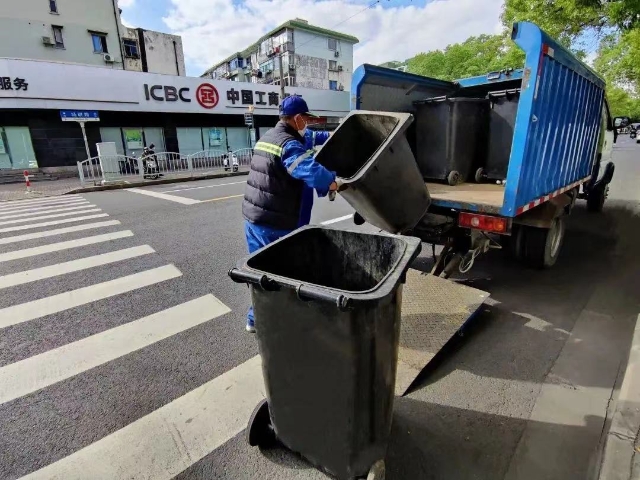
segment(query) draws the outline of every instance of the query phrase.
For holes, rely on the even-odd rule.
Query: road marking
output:
[[[195,204],[200,203],[200,200],[196,200],[157,192],[149,190],[144,190],[136,188],[131,188],[126,191],[136,193],[174,202],[186,205],[191,205]]]
[[[204,200],[199,201],[199,203],[205,203],[223,200],[241,197],[244,197],[244,194],[237,194],[239,195],[234,195],[223,197],[216,198],[212,199]]]
[[[110,216],[106,213],[102,213],[100,214],[96,214],[73,218],[39,223],[9,227],[4,228],[0,229],[0,233],[4,233],[9,232],[25,230],[36,228],[40,228],[62,224],[70,223],[87,220],[107,217]]]
[[[0,254],[0,263],[49,253],[56,252],[79,247],[96,244],[134,236],[133,232],[128,230],[99,235],[61,242],[30,248],[18,250]]]
[[[36,221],[53,218],[66,217],[76,215],[80,215],[88,213],[100,212],[102,210],[99,208],[93,208],[93,209],[62,213],[58,213],[51,215],[46,215],[27,218],[15,218],[11,220],[5,221],[5,219],[0,218],[0,225],[6,225],[10,224],[23,223],[31,221]]]
[[[19,272],[2,276],[0,276],[0,289],[11,287],[57,276],[80,271],[145,255],[150,254],[156,251],[148,245],[133,247],[69,261],[44,267]]]
[[[64,196],[50,197],[40,198],[25,200],[5,202],[1,202],[0,205],[1,208],[8,207],[10,208],[17,205],[28,205],[50,203],[55,203],[61,201],[76,199],[82,199],[84,198],[77,195],[66,195]]]
[[[63,234],[87,230],[95,228],[99,228],[117,225],[120,225],[120,221],[116,220],[111,220],[109,221],[99,222],[57,229],[14,236],[10,237],[0,238],[0,245],[41,238]]]
[[[229,308],[212,295],[204,296],[120,326],[6,366],[0,369],[0,405],[69,378],[165,339],[230,312]]]
[[[245,181],[241,181],[239,182],[235,182],[227,183],[212,185],[204,186],[192,187],[177,189],[175,189],[164,191],[164,193],[178,192],[181,191],[195,190],[199,189],[212,188],[225,186],[241,184],[245,184],[247,182]]]
[[[22,480],[83,480],[89,478],[95,480],[127,480],[142,479],[169,480],[195,463],[225,443],[243,430],[254,408],[265,397],[260,357],[256,356],[155,411],[71,455],[26,476]]]
[[[16,218],[32,217],[42,215],[46,215],[61,212],[75,211],[84,209],[89,208],[96,208],[96,206],[88,202],[84,202],[78,206],[75,206],[63,208],[53,208],[49,207],[43,211],[30,211],[19,213],[14,213],[7,215],[0,213],[0,220],[4,220]],[[36,210],[42,210],[40,209],[33,209]]]
[[[111,297],[178,277],[183,275],[173,264],[160,267],[74,290],[32,301],[0,309],[0,329],[32,320],[48,315],[89,303]]]
[[[90,203],[86,200],[80,198],[76,200],[62,202],[55,204],[49,204],[42,206],[37,204],[34,209],[34,207],[28,207],[26,206],[0,209],[0,214],[3,215],[11,213],[28,212],[44,211],[53,210],[62,207],[68,207],[86,204]]]
[[[353,214],[349,214],[351,215],[347,215],[329,220],[321,222],[320,224],[323,225],[328,225],[336,223],[350,219],[353,217]]]

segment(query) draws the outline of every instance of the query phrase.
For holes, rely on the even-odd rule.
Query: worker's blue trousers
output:
[[[281,230],[262,225],[257,225],[245,220],[245,233],[248,249],[250,254],[292,232],[294,230]],[[254,326],[254,320],[253,307],[250,307],[247,316],[247,325]]]

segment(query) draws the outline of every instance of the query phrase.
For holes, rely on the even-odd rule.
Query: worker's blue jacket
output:
[[[327,196],[330,184],[335,180],[335,174],[316,162],[313,153],[313,147],[322,145],[329,137],[330,133],[323,131],[313,131],[306,129],[303,138],[304,143],[297,140],[288,141],[283,147],[280,159],[286,171],[293,177],[304,182],[299,214],[298,227],[309,224],[313,202],[313,190],[315,189],[319,197]],[[250,253],[291,232],[291,230],[285,230],[274,228],[270,226],[245,221],[245,232]]]

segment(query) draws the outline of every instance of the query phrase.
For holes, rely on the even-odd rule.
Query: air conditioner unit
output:
[[[340,52],[336,50],[334,53],[335,58],[336,57],[339,57],[340,56]]]
[[[344,87],[341,83],[338,87],[339,92],[340,91],[344,91]]]
[[[107,63],[114,63],[115,61],[114,57],[111,54],[105,53],[103,56],[104,61]]]
[[[289,66],[289,70],[295,70],[295,66],[294,64],[290,64]]]
[[[53,42],[51,37],[47,36],[43,36],[42,39],[42,43],[45,45],[54,45],[54,42]]]
[[[343,71],[343,66],[339,65],[337,68],[337,70],[340,71],[338,72]]]

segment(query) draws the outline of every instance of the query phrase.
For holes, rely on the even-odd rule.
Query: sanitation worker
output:
[[[309,224],[313,202],[313,189],[321,197],[327,196],[328,192],[337,190],[336,175],[315,161],[313,147],[323,144],[329,138],[330,132],[308,130],[306,126],[314,116],[309,111],[306,101],[301,96],[289,96],[284,99],[279,108],[280,119],[276,126],[264,134],[255,145],[245,191],[242,212],[245,219],[245,233],[249,254],[288,234],[299,227]],[[255,324],[252,306],[247,315],[246,331],[255,333]]]

